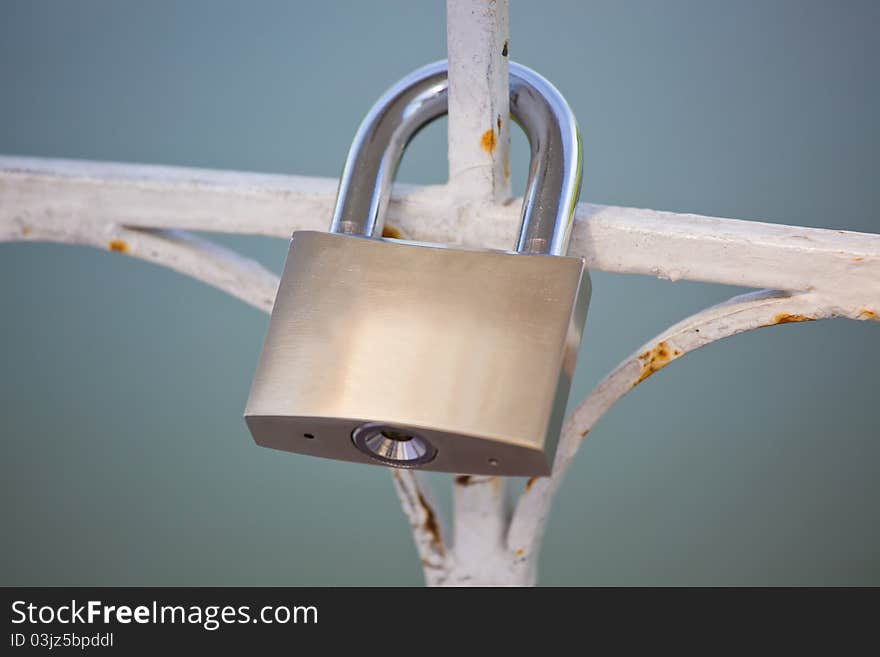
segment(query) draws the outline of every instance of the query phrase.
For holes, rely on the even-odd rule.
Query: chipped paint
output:
[[[797,314],[781,313],[774,316],[772,320],[771,325],[802,322],[815,321],[815,317]]]
[[[509,40],[505,40],[503,46],[501,54],[503,57],[507,57],[509,53]]]
[[[470,486],[472,477],[468,475],[460,475],[455,477],[455,484],[462,486]]]
[[[111,251],[123,253],[127,253],[129,251],[129,247],[128,243],[123,240],[119,239],[114,239],[109,242],[108,247]]]
[[[480,139],[480,145],[483,150],[489,154],[493,153],[497,143],[495,132],[493,128],[491,128],[483,133]]]
[[[641,369],[639,377],[633,384],[633,386],[637,385],[678,357],[683,353],[680,349],[670,347],[666,341],[661,341],[651,349],[638,355],[638,359],[641,364]]]

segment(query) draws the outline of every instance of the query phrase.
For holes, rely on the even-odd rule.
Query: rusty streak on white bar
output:
[[[467,204],[479,207],[504,203],[510,198],[509,137],[510,119],[508,65],[509,33],[507,0],[447,0],[447,46],[449,67],[448,182],[444,190],[444,202],[461,207]],[[511,511],[507,491],[507,481],[499,477],[456,476],[453,480],[453,539],[444,577],[445,584],[465,584],[510,585],[509,570],[510,557],[505,540]],[[508,242],[512,246],[515,234],[515,228],[509,234]],[[426,579],[434,574],[425,570]]]
[[[39,239],[37,228],[73,231],[79,227],[120,226],[266,235],[288,238],[295,229],[326,230],[338,182],[332,179],[166,167],[0,156],[0,241]],[[839,300],[880,308],[880,235],[838,230],[819,229],[660,211],[579,203],[569,254],[585,256],[589,269],[619,273],[642,274],[675,280],[692,280],[750,287],[820,292]],[[388,222],[412,239],[502,249],[512,247],[519,218],[519,202],[459,206],[449,199],[445,186],[420,187],[396,186]]]
[[[504,203],[510,198],[509,140],[509,84],[508,73],[509,33],[507,0],[447,0],[447,43],[449,74],[449,111],[448,134],[449,185],[456,200]]]

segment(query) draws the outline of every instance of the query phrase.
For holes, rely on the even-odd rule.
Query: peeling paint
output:
[[[679,349],[672,349],[666,341],[661,341],[651,349],[640,354],[638,358],[641,364],[641,371],[638,379],[633,383],[633,387],[664,367],[670,362],[684,353]]]
[[[771,325],[791,323],[814,321],[816,319],[810,316],[795,314],[781,313],[774,316]]]
[[[481,148],[486,152],[491,154],[496,147],[497,141],[494,129],[491,128],[482,134],[480,141]]]
[[[129,250],[129,245],[123,240],[118,239],[114,239],[109,242],[108,247],[111,251],[123,253],[127,253]]]

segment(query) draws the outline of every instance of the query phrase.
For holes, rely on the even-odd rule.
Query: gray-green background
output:
[[[209,287],[139,261],[76,246],[0,245],[0,340],[2,584],[99,584],[420,585],[420,566],[385,470],[330,462],[257,448],[240,418],[268,317]],[[542,584],[880,584],[878,389],[880,331],[875,323],[838,321],[781,326],[734,338],[685,357],[630,394],[607,415],[583,447],[556,502],[542,554]],[[584,200],[878,233],[880,3],[872,2],[742,1],[536,2],[512,1],[511,57],[542,72],[564,92],[579,117],[585,141]],[[0,153],[336,176],[358,122],[380,92],[406,72],[446,53],[443,2],[0,1]],[[684,316],[740,290],[594,272],[594,293],[572,402],[637,345]],[[439,123],[418,137],[398,176],[408,182],[440,182],[445,176],[445,126]],[[223,237],[278,272],[287,249],[284,240]],[[528,155],[519,134],[514,141],[514,177],[521,185]]]

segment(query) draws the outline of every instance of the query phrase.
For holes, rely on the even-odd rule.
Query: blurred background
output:
[[[7,585],[420,585],[421,569],[387,471],[266,450],[253,445],[241,415],[269,316],[200,283],[118,254],[61,245],[0,244],[0,401],[3,413],[0,583]],[[878,427],[880,328],[876,323],[837,320],[772,327],[724,341],[685,357],[626,396],[600,423],[583,446],[554,506],[543,551],[540,582],[549,585],[723,585],[880,584],[880,431]],[[512,1],[510,57],[543,73],[565,94],[580,119],[586,151],[583,201],[878,233],[880,5],[872,1]],[[4,0],[0,5],[0,153],[327,176],[337,176],[358,123],[380,92],[410,70],[446,55],[444,2],[309,2],[267,1]],[[741,289],[595,272],[593,297],[571,402],[572,407],[620,359],[670,324]],[[446,170],[446,125],[440,121],[417,137],[397,179],[418,183],[443,182]],[[285,240],[217,237],[280,273],[287,248]],[[529,153],[519,133],[513,136],[513,181],[522,190]],[[449,477],[431,478],[448,513]]]

